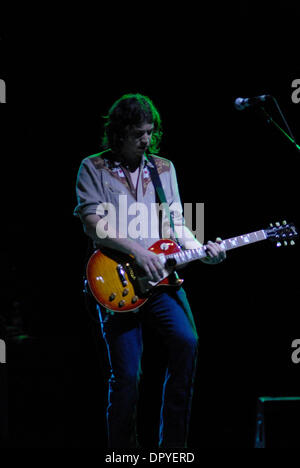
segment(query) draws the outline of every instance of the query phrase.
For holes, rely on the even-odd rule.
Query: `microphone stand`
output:
[[[261,106],[261,108],[264,113],[267,117],[267,119],[268,123],[272,123],[293,143],[296,149],[300,152],[300,147],[296,142],[295,138],[283,114],[275,97],[272,97],[273,100],[282,118],[289,133],[289,135],[279,126],[277,122],[275,122],[271,116],[267,113],[263,106]]]

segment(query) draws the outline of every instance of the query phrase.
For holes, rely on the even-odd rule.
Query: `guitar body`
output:
[[[89,259],[86,270],[89,287],[91,292],[98,303],[108,309],[117,312],[129,312],[137,309],[145,303],[156,287],[180,287],[183,281],[177,275],[170,267],[164,269],[164,276],[162,280],[158,282],[154,282],[150,281],[145,277],[145,273],[136,265],[132,257],[113,250],[105,249],[101,250],[96,250]],[[162,239],[154,243],[148,250],[160,255],[173,254],[181,251],[177,243],[169,239]]]

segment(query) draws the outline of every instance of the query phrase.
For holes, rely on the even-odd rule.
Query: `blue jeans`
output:
[[[142,326],[147,325],[154,326],[162,337],[168,353],[168,358],[164,384],[160,419],[159,442],[159,447],[186,447],[190,417],[193,388],[197,360],[198,338],[193,317],[184,291],[181,287],[180,291],[170,290],[166,292],[159,292],[152,296],[137,313],[116,313],[112,315],[107,310],[98,308],[102,333],[107,346],[110,368],[109,389],[107,415],[108,448],[120,448],[137,447],[136,424],[136,415],[143,346],[142,335]]]

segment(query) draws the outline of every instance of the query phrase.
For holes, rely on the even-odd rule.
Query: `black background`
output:
[[[17,302],[30,340],[8,346],[10,447],[96,447],[105,449],[104,423],[106,390],[102,379],[104,350],[99,330],[84,307],[81,279],[87,241],[80,224],[72,215],[75,204],[75,181],[80,162],[84,157],[98,152],[103,128],[102,117],[116,98],[129,91],[150,95],[162,115],[164,133],[160,154],[172,160],[176,167],[182,202],[205,202],[205,241],[220,236],[224,238],[264,228],[271,222],[286,220],[300,224],[298,204],[300,154],[278,129],[268,123],[259,108],[239,112],[233,107],[234,98],[267,94],[275,96],[298,142],[300,106],[292,102],[292,81],[300,78],[296,37],[299,12],[291,1],[276,6],[270,2],[231,2],[231,5],[160,5],[156,3],[108,8],[100,4],[97,9],[25,11],[28,19],[10,27],[2,19],[0,78],[5,79],[7,87],[7,103],[0,106],[1,140],[2,287],[1,300],[5,317],[9,317]],[[200,353],[190,435],[190,447],[253,447],[257,397],[299,395],[299,369],[291,360],[291,342],[299,337],[298,278],[299,246],[281,249],[265,242],[230,252],[225,263],[214,267],[194,263],[184,270],[185,286],[200,334]],[[145,351],[140,410],[140,438],[145,447],[156,444],[164,352],[159,342],[145,332]],[[285,127],[272,101],[265,108],[280,125]]]

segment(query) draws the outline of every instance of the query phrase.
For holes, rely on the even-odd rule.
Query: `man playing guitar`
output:
[[[78,203],[73,213],[81,219],[85,232],[93,241],[95,249],[107,249],[121,256],[128,256],[143,273],[149,282],[158,283],[164,278],[166,265],[151,246],[161,239],[176,240],[184,251],[203,247],[184,224],[174,165],[171,161],[156,155],[162,135],[160,115],[150,99],[140,94],[129,94],[121,97],[110,108],[106,121],[103,142],[104,151],[84,159],[81,164],[77,178],[76,191]],[[128,277],[121,266],[117,264],[116,278],[120,283],[121,299],[117,297],[117,288],[109,292],[107,300],[111,307],[97,304],[102,332],[108,351],[110,370],[107,416],[108,448],[137,447],[136,413],[141,372],[141,362],[143,347],[142,326],[155,327],[161,336],[168,352],[162,402],[158,447],[186,447],[187,441],[197,357],[198,337],[191,310],[183,288],[156,288],[144,305],[124,313],[119,313],[126,304],[126,297],[131,292]],[[220,240],[205,244],[206,256],[201,259],[205,264],[217,264],[227,256]],[[157,191],[152,176],[155,165],[163,188],[171,219],[152,208],[157,206]],[[140,224],[151,229],[151,235],[141,229],[142,235],[134,235],[133,226],[137,227],[134,208],[138,206],[144,216]],[[140,300],[135,292],[131,294],[131,303]],[[102,274],[95,277],[99,284],[105,283]],[[114,289],[113,279],[106,281],[110,288]],[[171,243],[164,242],[162,248],[168,249]],[[113,217],[106,216],[110,208],[113,213]],[[124,199],[129,210],[124,209]],[[141,203],[145,209],[141,210]]]

